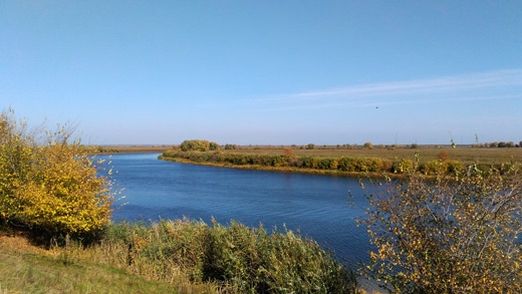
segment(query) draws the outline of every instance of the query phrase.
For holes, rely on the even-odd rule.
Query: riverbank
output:
[[[112,293],[267,293],[283,292],[308,293],[317,291],[327,293],[355,293],[357,285],[355,274],[345,268],[315,242],[289,230],[269,232],[263,228],[251,228],[236,222],[226,226],[215,223],[208,225],[201,221],[177,220],[164,220],[157,223],[143,224],[131,223],[109,224],[101,240],[86,247],[76,240],[63,239],[51,242],[49,250],[33,245],[20,233],[0,233],[0,290],[8,292],[52,292],[85,293],[89,292]]]
[[[337,170],[322,170],[307,168],[300,168],[284,166],[274,167],[275,166],[252,165],[238,165],[227,163],[206,162],[189,160],[190,159],[177,158],[160,155],[158,159],[167,161],[176,162],[187,164],[191,164],[216,167],[229,168],[251,170],[258,170],[279,172],[296,173],[310,174],[332,176],[356,177],[361,176],[361,172],[345,172]],[[378,173],[374,173],[368,172],[363,175],[370,177],[376,177],[380,175]]]
[[[447,146],[381,147],[355,147],[337,146],[311,147],[283,146],[277,147],[267,146],[259,147],[245,146],[241,147],[225,145],[224,148],[214,148],[214,150],[186,150],[182,143],[181,147],[176,147],[163,152],[159,159],[185,163],[231,168],[287,172],[293,172],[334,176],[361,177],[380,177],[385,176],[393,178],[405,177],[414,167],[425,175],[432,176],[441,172],[446,173],[462,172],[466,167],[475,164],[480,168],[486,170],[494,166],[499,168],[504,164],[509,164],[522,161],[522,148],[473,148],[473,146],[462,146],[458,148]]]
[[[94,145],[92,146],[86,146],[88,153],[95,154],[119,154],[140,153],[161,153],[173,147],[170,145],[108,145],[98,146]]]

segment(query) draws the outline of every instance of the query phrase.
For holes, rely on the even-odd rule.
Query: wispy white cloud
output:
[[[392,99],[371,100],[355,99],[350,101],[337,103],[331,102],[326,103],[322,102],[316,103],[306,103],[283,106],[276,106],[258,109],[262,111],[274,111],[297,110],[315,109],[336,108],[358,108],[377,107],[420,104],[437,103],[466,102],[466,101],[473,102],[477,102],[491,100],[522,99],[522,93],[518,94],[504,95],[462,96],[451,96],[443,98],[417,98],[413,99],[391,100]]]
[[[513,70],[503,70],[426,79],[357,85],[347,87],[281,95],[249,100],[245,103],[260,105],[259,110],[286,110],[348,107],[352,108],[361,107],[368,107],[386,105],[396,105],[430,103],[436,103],[446,101],[477,101],[522,98],[522,70],[517,69]]]
[[[407,94],[411,95],[424,93],[466,91],[495,87],[514,86],[522,86],[522,70],[501,70],[488,72],[464,75],[452,76],[430,79],[425,79],[384,83],[368,84],[328,90],[307,92],[294,94],[290,96],[297,97],[313,97],[336,96],[340,95],[347,96],[351,95],[364,96],[385,96],[399,94]]]

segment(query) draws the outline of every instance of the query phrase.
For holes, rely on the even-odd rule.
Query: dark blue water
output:
[[[349,264],[367,260],[368,238],[364,228],[357,226],[355,219],[364,215],[367,202],[357,180],[352,178],[308,175],[303,174],[231,169],[168,162],[156,159],[159,154],[124,154],[111,156],[112,167],[118,172],[113,177],[117,184],[117,188],[124,188],[123,194],[127,198],[115,204],[114,220],[144,220],[173,219],[185,217],[209,222],[212,217],[224,225],[233,219],[250,226],[258,226],[261,222],[267,230],[276,227],[281,230],[285,226],[317,241],[324,247],[335,252],[336,256]],[[354,202],[355,206],[348,205],[348,201]],[[124,202],[128,204],[118,208]]]

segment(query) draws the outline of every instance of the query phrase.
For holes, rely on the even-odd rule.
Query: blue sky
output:
[[[86,144],[178,144],[186,139],[205,139],[224,144],[360,144],[369,141],[375,144],[449,144],[452,137],[458,143],[475,143],[475,133],[481,142],[522,141],[522,1],[206,1],[0,1],[0,107],[14,109],[17,116],[37,125],[46,120],[50,129],[57,123],[73,123]]]

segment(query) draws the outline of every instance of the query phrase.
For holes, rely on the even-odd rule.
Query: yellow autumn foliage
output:
[[[390,293],[522,293],[522,269],[520,265],[522,258],[522,245],[519,240],[522,234],[522,165],[515,163],[483,171],[476,165],[463,170],[455,169],[450,172],[441,168],[435,179],[428,179],[422,175],[416,163],[411,174],[406,180],[385,182],[372,194],[368,195],[371,207],[367,212],[367,217],[361,220],[362,224],[366,225],[374,251],[370,253],[370,263],[366,270],[370,277],[379,281]]]
[[[84,235],[97,234],[111,218],[111,205],[114,198],[110,188],[110,183],[108,179],[97,175],[95,163],[82,149],[79,142],[70,143],[70,133],[63,128],[54,133],[44,132],[43,138],[37,138],[36,134],[27,132],[25,123],[14,120],[12,112],[0,114],[0,221],[6,224],[32,230],[36,230],[54,235],[67,234]]]

